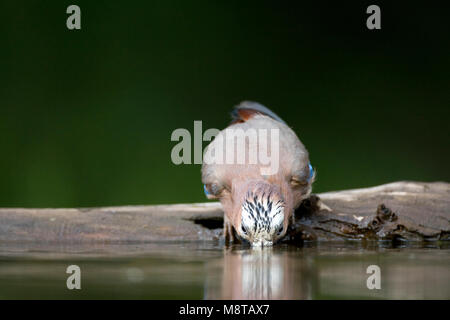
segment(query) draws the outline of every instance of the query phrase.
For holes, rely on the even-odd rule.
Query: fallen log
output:
[[[285,240],[296,242],[311,240],[325,241],[344,240],[437,241],[450,240],[450,184],[441,182],[430,183],[412,182],[397,182],[370,188],[322,193],[305,200],[295,213],[295,222],[291,227]],[[99,208],[43,209],[8,208],[0,209],[0,242],[23,241],[61,243],[84,242],[132,242],[220,240],[222,236],[223,212],[219,203],[210,203],[142,206],[103,207]]]
[[[302,204],[296,213],[296,221],[293,227],[292,235],[310,240],[351,239],[382,240],[401,240],[428,241],[450,240],[450,183],[439,183],[397,182],[371,188],[325,193],[318,196],[312,196]]]

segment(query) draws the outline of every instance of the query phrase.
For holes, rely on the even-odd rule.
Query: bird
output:
[[[215,199],[221,202],[224,212],[224,238],[227,243],[242,242],[248,242],[255,247],[272,246],[285,236],[294,218],[294,212],[303,200],[310,196],[316,176],[316,172],[310,163],[308,151],[295,133],[281,118],[268,108],[259,103],[250,101],[243,101],[234,108],[231,114],[232,120],[228,127],[219,132],[205,149],[201,172],[205,195],[209,199]],[[279,155],[278,167],[271,171],[267,171],[267,159],[252,159],[250,154],[261,155],[261,150],[266,150],[269,157]],[[278,139],[268,140],[269,133],[276,132],[270,136]],[[266,132],[265,139],[262,138],[262,132]],[[249,133],[256,133],[256,140],[253,136]],[[239,136],[242,142],[239,150]]]

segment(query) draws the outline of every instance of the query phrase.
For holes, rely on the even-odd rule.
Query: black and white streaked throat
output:
[[[266,193],[248,192],[244,200],[241,211],[241,227],[240,234],[254,246],[271,246],[284,232],[284,211],[285,205],[283,200],[274,197],[272,193]]]

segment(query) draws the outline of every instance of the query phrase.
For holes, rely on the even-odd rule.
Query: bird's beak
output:
[[[271,247],[273,245],[273,241],[265,240],[258,240],[253,242],[252,243],[252,247]]]

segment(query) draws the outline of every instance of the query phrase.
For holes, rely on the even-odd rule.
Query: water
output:
[[[301,247],[283,245],[272,248],[254,249],[238,246],[227,248],[213,242],[201,243],[173,243],[86,245],[70,245],[0,244],[0,299],[246,299],[450,299],[450,248],[449,244],[423,246],[415,245],[396,249],[387,244],[336,243],[332,244],[308,244]],[[81,290],[68,290],[66,286],[67,275],[66,268],[70,265],[78,265],[81,269]],[[381,271],[381,289],[368,290],[366,269],[370,265],[378,265]]]

